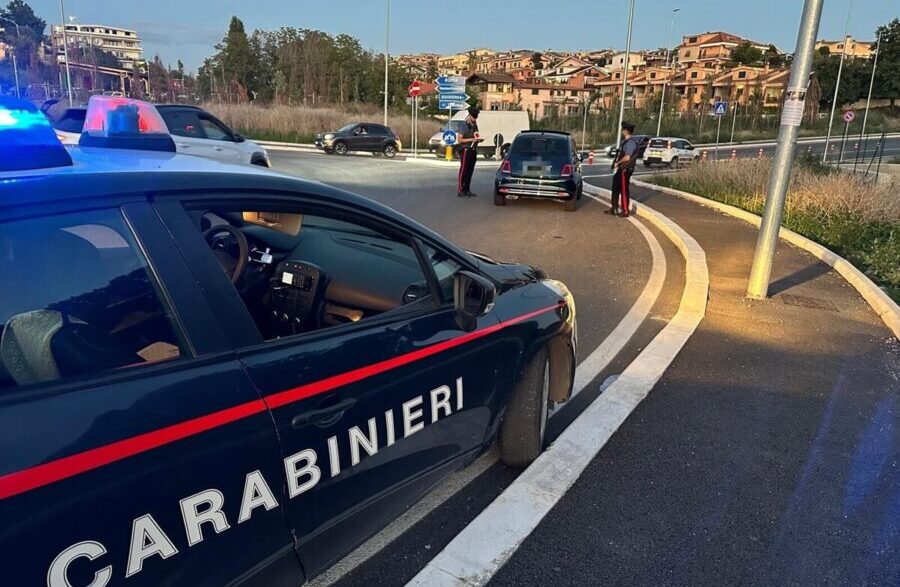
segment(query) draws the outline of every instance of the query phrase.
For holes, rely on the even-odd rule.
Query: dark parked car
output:
[[[351,123],[333,132],[317,134],[315,145],[327,153],[333,153],[344,155],[352,151],[362,151],[382,154],[389,158],[393,158],[401,149],[401,143],[398,135],[388,127],[379,124],[367,123]]]
[[[494,204],[498,206],[505,206],[508,199],[516,199],[520,197],[535,198],[548,198],[565,202],[567,211],[575,211],[582,196],[583,182],[581,167],[581,158],[576,148],[575,142],[569,134],[564,132],[535,130],[522,132],[514,140],[507,155],[496,175],[495,183]]]

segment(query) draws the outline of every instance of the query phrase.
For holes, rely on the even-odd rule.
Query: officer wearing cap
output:
[[[633,136],[635,125],[623,121],[621,134],[622,142],[613,166],[615,170],[612,183],[611,209],[607,210],[608,214],[616,215],[619,211],[619,204],[621,198],[621,216],[628,217],[630,209],[630,179],[635,167],[637,159],[636,155],[638,148],[637,142]]]
[[[472,197],[478,195],[471,192],[470,188],[472,176],[474,172],[477,155],[477,144],[483,140],[478,135],[477,119],[480,111],[476,106],[470,106],[467,111],[468,114],[465,121],[465,128],[458,142],[460,146],[460,169],[458,175],[458,197]]]

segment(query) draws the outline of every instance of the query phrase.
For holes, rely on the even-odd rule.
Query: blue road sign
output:
[[[459,85],[439,85],[437,89],[438,89],[439,94],[458,93],[464,93],[466,90],[466,86],[463,84]]]
[[[466,78],[462,76],[442,76],[437,78],[436,83],[439,85],[465,85]]]
[[[440,100],[447,101],[465,102],[470,98],[466,93],[462,92],[458,92],[454,93],[440,93]]]
[[[453,110],[461,110],[465,109],[469,107],[468,103],[464,101],[453,101],[439,100],[439,109],[444,110],[452,109]]]
[[[442,136],[442,141],[447,145],[454,145],[457,141],[457,133],[452,130],[446,130]]]
[[[728,103],[723,101],[718,101],[720,102],[715,102],[714,107],[714,114],[717,116],[722,116],[726,114],[728,107]]]

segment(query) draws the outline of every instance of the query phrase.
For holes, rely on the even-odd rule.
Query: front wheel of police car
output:
[[[549,417],[550,367],[550,355],[546,347],[542,347],[525,366],[519,376],[517,384],[501,424],[498,441],[501,458],[505,464],[515,467],[524,467],[531,463],[543,451],[546,440],[546,427]]]

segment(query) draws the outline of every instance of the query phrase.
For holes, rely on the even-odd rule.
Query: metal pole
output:
[[[739,105],[739,99],[735,100],[731,133],[729,144],[734,144],[734,137],[737,112]]]
[[[66,20],[64,8],[64,0],[60,0],[60,8],[62,23],[63,42],[64,50],[64,58],[65,64],[68,99],[70,105],[73,103],[71,77],[68,50],[68,46],[66,26]]]
[[[2,19],[12,23],[16,27],[17,39],[17,47],[15,47],[11,50],[16,88],[16,97],[21,99],[19,85],[20,83],[18,74],[16,52],[21,45],[20,26],[14,21],[7,18]]]
[[[581,150],[584,151],[585,149],[586,125],[589,105],[587,99],[583,95],[583,104],[584,108],[582,133]]]
[[[717,121],[717,126],[716,141],[714,151],[714,160],[718,162],[718,155],[719,141],[721,125],[721,121],[722,117],[721,115],[716,115]]]
[[[635,0],[630,0],[628,23],[625,52],[624,69],[621,93],[618,124],[616,132],[617,136],[617,149],[621,149],[622,137],[621,132],[622,124],[624,121],[624,114],[630,56],[630,49],[631,45],[633,20],[635,4]]]
[[[880,46],[881,34],[879,34],[877,41],[872,70],[865,111],[864,114],[860,136],[862,138],[865,132],[870,105],[873,88],[874,80],[877,64]]]
[[[796,147],[796,143],[806,97],[806,91],[813,58],[814,47],[824,0],[805,0],[786,96],[768,188],[768,192],[748,285],[748,297],[762,299],[767,297],[772,266],[776,248],[786,195],[789,185]]]
[[[840,165],[842,164],[845,148],[847,135],[848,135],[849,126],[850,122],[845,122],[845,130],[843,134],[838,164]]]
[[[660,101],[660,108],[658,118],[658,124],[656,136],[660,136],[661,132],[661,125],[664,109],[664,103],[667,85],[668,77],[665,77],[663,83]],[[674,21],[675,15],[681,8],[676,8],[672,10],[672,15],[670,23],[670,28],[667,47],[665,67],[668,69],[671,49],[672,36],[674,28]],[[668,74],[671,75],[671,70]]]
[[[390,26],[390,0],[386,0],[386,25],[385,48],[385,59],[384,82],[384,125],[387,126],[388,122],[388,103],[389,63],[389,48]]]
[[[827,134],[825,144],[825,150],[822,162],[826,162],[828,148],[830,140],[834,116],[837,103],[843,64],[845,57],[847,45],[847,37],[853,0],[849,0],[847,16],[844,32],[842,40],[842,49],[837,76],[835,89]]]

